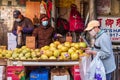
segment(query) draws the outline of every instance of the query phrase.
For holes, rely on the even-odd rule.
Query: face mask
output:
[[[46,27],[48,25],[48,21],[42,21],[42,25]]]
[[[19,18],[15,19],[15,21],[20,22],[21,20],[22,19]]]
[[[94,29],[89,32],[92,37],[94,37],[97,33],[97,31],[96,33]]]

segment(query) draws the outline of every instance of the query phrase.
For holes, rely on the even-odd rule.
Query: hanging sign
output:
[[[120,42],[120,17],[98,17],[98,21],[99,20],[101,25],[101,29],[105,30],[107,33],[108,34],[110,35],[112,42]]]

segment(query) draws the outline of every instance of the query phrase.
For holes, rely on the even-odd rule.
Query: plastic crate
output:
[[[47,69],[39,69],[32,71],[30,74],[30,80],[49,80],[49,70]]]

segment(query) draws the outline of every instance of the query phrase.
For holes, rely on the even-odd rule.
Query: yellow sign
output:
[[[70,7],[70,5],[75,3],[75,0],[57,0],[56,2],[56,6],[59,7]]]

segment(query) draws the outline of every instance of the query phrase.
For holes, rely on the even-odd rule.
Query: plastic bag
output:
[[[86,75],[88,68],[89,64],[90,66],[91,60],[91,56],[82,56],[81,59],[80,66],[79,64],[80,70],[80,74],[81,80],[85,80]]]
[[[106,80],[106,75],[104,66],[100,58],[99,57],[99,52],[92,61],[93,62],[91,62],[86,75],[86,79],[84,80]]]

